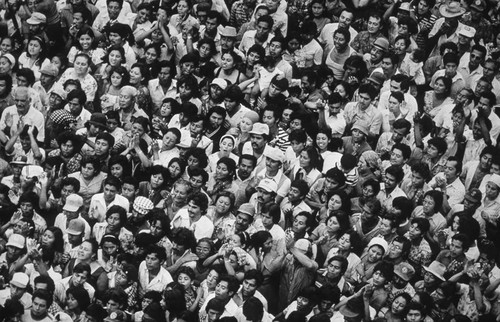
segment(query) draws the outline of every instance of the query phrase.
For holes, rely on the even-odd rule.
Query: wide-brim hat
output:
[[[440,6],[439,11],[442,17],[449,18],[458,17],[462,15],[466,12],[466,9],[461,7],[460,3],[455,1],[453,1],[446,4],[444,4]]]
[[[440,262],[438,261],[434,261],[428,266],[422,266],[424,270],[432,274],[438,278],[443,281],[446,281],[445,277],[444,279],[444,274],[446,271],[446,266]]]

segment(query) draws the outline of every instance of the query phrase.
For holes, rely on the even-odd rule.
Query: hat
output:
[[[491,182],[495,184],[499,187],[500,187],[500,175],[496,174],[491,174],[488,180],[488,182]]]
[[[364,306],[363,297],[361,296],[357,296],[348,300],[346,304],[339,309],[339,311],[344,317],[353,318],[358,317],[364,315]]]
[[[244,118],[247,118],[251,120],[253,124],[259,121],[259,116],[257,112],[250,110],[244,114]]]
[[[15,233],[10,236],[6,245],[7,246],[12,246],[20,249],[24,249],[25,245],[25,237],[19,234],[15,234]]]
[[[211,85],[215,85],[219,86],[222,90],[225,90],[228,86],[227,82],[224,79],[220,78],[214,78],[210,84]]]
[[[374,46],[386,52],[389,50],[389,41],[384,37],[379,37],[374,41],[373,46]]]
[[[458,17],[462,15],[466,12],[466,9],[462,8],[459,2],[455,1],[453,1],[446,4],[441,5],[439,9],[439,11],[442,17],[449,18]]]
[[[120,243],[119,239],[116,236],[109,234],[102,236],[101,242],[103,245],[103,243],[108,241],[116,244],[120,244]]]
[[[405,2],[401,3],[401,4],[399,8],[399,10],[410,11],[410,3],[408,2]]]
[[[55,77],[58,76],[59,72],[59,70],[54,64],[50,63],[50,64],[44,66],[40,71],[41,74],[43,74]]]
[[[465,199],[473,203],[481,203],[482,199],[482,194],[480,190],[476,188],[472,188],[474,189],[470,189],[465,195]]]
[[[226,37],[230,37],[235,38],[237,37],[237,32],[235,28],[231,26],[226,26],[219,32],[220,36]]]
[[[224,139],[228,138],[232,140],[233,141],[233,145],[236,145],[236,138],[233,136],[228,134],[224,134],[226,135],[223,135],[219,141],[220,144]]]
[[[147,198],[142,196],[138,196],[135,200],[133,205],[133,209],[139,213],[143,215],[145,215],[154,208],[154,204],[151,200]]]
[[[446,271],[446,266],[440,262],[438,261],[434,261],[428,266],[423,266],[423,269],[428,272],[439,278],[440,280],[445,281],[444,274]]]
[[[10,284],[22,289],[26,288],[29,282],[29,278],[27,274],[20,272],[15,272],[10,282]]]
[[[27,157],[23,155],[16,155],[12,160],[10,163],[12,165],[27,165]]]
[[[303,239],[299,239],[295,242],[294,247],[295,248],[302,251],[307,252],[310,250],[311,246],[311,244],[309,240],[302,238]]]
[[[267,178],[263,178],[259,183],[257,187],[263,189],[268,192],[274,192],[276,193],[278,189],[278,186],[275,180]]]
[[[55,124],[60,125],[68,125],[76,122],[76,118],[69,112],[63,109],[62,109],[54,111],[50,116],[50,118]],[[53,93],[57,94],[55,91],[50,92]],[[58,94],[59,96],[63,97],[62,96]],[[66,97],[66,95],[63,96]]]
[[[61,312],[57,312],[54,316],[54,321],[63,322],[73,322],[73,318],[72,320],[71,316],[64,312],[60,311]]]
[[[408,282],[412,279],[415,273],[415,268],[414,270],[413,266],[408,263],[404,262],[401,262],[401,263],[395,266],[394,269],[394,273],[400,277],[404,280]]]
[[[482,11],[486,10],[486,2],[483,0],[476,0],[469,6],[472,8],[476,9],[477,11],[484,12]]]
[[[33,12],[30,18],[26,20],[27,23],[31,25],[45,24],[47,20],[45,15],[39,12]]]
[[[122,265],[122,271],[127,277],[129,281],[135,281],[138,277],[138,273],[137,268],[133,265],[128,263],[124,263],[126,264]]]
[[[271,147],[269,148],[264,150],[264,156],[272,160],[277,161],[283,163],[285,160],[285,155],[280,149]]]
[[[138,93],[137,89],[136,88],[129,85],[125,85],[127,86],[123,86],[120,90],[120,94],[124,94],[123,95],[135,97]]]
[[[278,89],[282,91],[286,91],[288,89],[289,83],[287,79],[283,77],[281,78],[278,77],[278,75],[275,75],[271,81],[271,84],[275,85]]]
[[[0,57],[4,57],[8,59],[11,65],[15,65],[16,61],[16,60],[12,54],[5,54]]]
[[[106,128],[106,124],[107,120],[106,116],[102,113],[93,113],[91,116],[89,123],[102,128]]]
[[[267,124],[256,122],[258,123],[254,123],[251,131],[249,131],[250,134],[263,135],[269,135],[269,128]]]
[[[79,195],[74,193],[72,194],[71,194],[66,197],[66,201],[63,207],[63,211],[75,212],[79,210],[83,205],[83,198]]]
[[[123,322],[127,321],[127,319],[126,315],[123,311],[119,310],[117,310],[111,313],[110,313],[108,317],[104,319],[104,321],[109,322]]]
[[[42,167],[37,165],[28,165],[22,168],[21,175],[22,176],[29,180],[30,179],[34,177],[39,177],[44,171]]]
[[[249,216],[254,217],[255,213],[255,209],[253,205],[249,203],[245,203],[241,205],[240,206],[237,211],[239,213],[241,213],[249,215]]]
[[[367,248],[369,249],[370,248],[373,246],[377,245],[383,248],[384,252],[384,254],[387,253],[388,248],[388,244],[386,240],[384,238],[380,237],[375,237],[370,240],[370,241]]]
[[[67,234],[72,235],[80,235],[85,232],[85,223],[82,219],[76,218],[77,219],[73,219],[70,221],[66,230]]]
[[[68,94],[64,89],[63,87],[57,84],[55,84],[52,88],[50,92],[48,93],[52,94],[52,93],[57,95],[62,98],[60,99],[66,100],[67,94]],[[61,110],[56,110],[51,115],[58,111],[60,111]]]
[[[384,85],[383,84],[386,80],[386,78],[384,74],[380,72],[373,72],[368,78],[368,79],[366,80],[371,81],[379,85],[380,86]]]
[[[368,127],[365,123],[361,121],[356,121],[352,127],[352,130],[357,129],[363,133],[367,136],[368,136],[369,132]]]
[[[465,25],[461,25],[461,26],[459,29],[459,34],[468,38],[472,38],[474,37],[476,33],[476,29],[470,26]]]

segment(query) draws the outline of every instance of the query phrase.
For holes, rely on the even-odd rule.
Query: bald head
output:
[[[17,87],[14,92],[13,95],[14,99],[17,109],[19,115],[24,115],[28,112],[30,105],[29,89],[26,87]]]

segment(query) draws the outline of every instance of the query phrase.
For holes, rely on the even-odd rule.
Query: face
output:
[[[395,259],[400,258],[403,252],[403,244],[402,242],[394,241],[390,244],[388,256],[391,259]]]
[[[493,200],[497,198],[499,194],[500,190],[500,189],[497,185],[492,182],[488,182],[486,186],[486,189],[485,193],[487,198],[491,200]]]
[[[318,133],[316,137],[316,143],[318,147],[321,151],[326,150],[330,141],[327,135],[323,133]]]
[[[178,14],[182,16],[188,14],[189,8],[187,2],[183,1],[179,1],[177,6]]]
[[[118,189],[114,186],[108,184],[104,186],[104,198],[106,202],[112,202],[115,198],[116,194],[118,193]]]
[[[230,70],[234,68],[235,66],[235,62],[233,56],[231,56],[231,55],[227,53],[223,55],[221,59],[221,65],[222,69],[226,70]]]
[[[118,101],[119,106],[121,109],[125,109],[131,107],[134,103],[135,101],[133,96],[131,95],[127,95],[121,92]]]
[[[84,165],[83,165],[81,169],[82,176],[87,180],[92,178],[97,174],[93,164],[89,163],[88,163]]]
[[[340,16],[339,19],[339,27],[341,27],[347,29],[348,29],[352,22],[353,18],[353,14],[349,12],[345,11],[343,11]]]
[[[99,156],[107,155],[110,149],[110,146],[108,141],[103,139],[97,139],[95,145],[95,153],[98,157]]]
[[[399,40],[395,42],[394,47],[396,55],[397,54],[402,54],[406,52],[407,46],[406,48],[406,43],[404,39],[399,39]]]
[[[180,273],[178,277],[177,282],[186,289],[189,288],[192,282],[191,278],[187,275],[183,273]]]
[[[252,161],[247,159],[242,159],[239,164],[238,169],[238,175],[241,179],[245,179],[248,178],[254,169],[255,168]],[[267,167],[267,162],[266,165]]]
[[[15,95],[14,93],[14,98],[18,114],[20,115],[24,115],[28,112],[29,108],[30,99],[28,95],[28,92],[22,91],[16,91]]]
[[[290,41],[288,43],[288,48],[291,53],[295,52],[300,46],[300,41],[299,43],[298,39],[290,39]]]
[[[383,58],[381,65],[381,67],[385,75],[392,75],[393,71],[394,73],[395,66],[390,58]]]
[[[120,215],[117,213],[113,213],[107,218],[108,228],[109,228],[113,231],[120,227],[121,225]]]
[[[199,176],[191,176],[190,179],[190,184],[193,189],[200,189],[204,184],[202,176],[201,175]]]
[[[481,64],[484,59],[484,54],[481,52],[477,50],[473,50],[470,55],[469,67],[471,67],[471,69],[475,69]]]
[[[77,287],[79,286],[83,286],[87,280],[88,276],[88,272],[86,271],[82,272],[84,273],[73,273],[72,277],[71,281],[72,279],[73,286]]]
[[[112,1],[108,3],[107,7],[108,13],[110,20],[116,20],[122,8],[122,7],[119,2]]]
[[[270,31],[270,27],[268,23],[262,21],[257,24],[256,29],[257,31],[255,36],[256,38],[260,38],[267,37]]]
[[[215,289],[215,293],[216,297],[222,299],[226,299],[230,296],[229,289],[229,285],[227,281],[220,281],[217,285]]]
[[[411,322],[421,322],[423,318],[422,313],[419,311],[410,309],[406,317],[406,321]]]
[[[0,73],[3,74],[7,74],[11,72],[12,66],[10,62],[6,57],[2,57],[1,59],[0,57]],[[6,81],[1,81],[4,82]]]
[[[150,11],[146,9],[142,9],[137,12],[137,19],[139,24],[145,23],[148,19],[150,14]]]
[[[341,262],[334,260],[330,262],[327,267],[327,271],[330,276],[330,277],[335,278],[339,276],[340,276],[341,272],[342,266]]]
[[[182,172],[181,166],[180,166],[178,162],[172,162],[168,168],[168,170],[172,178],[179,178]]]
[[[164,181],[163,175],[158,173],[159,174],[153,174],[151,177],[151,181],[150,179],[151,186],[153,189],[157,189],[161,187],[163,185]]]
[[[1,41],[0,46],[0,52],[3,54],[11,53],[12,49],[13,49],[13,45],[11,40],[7,38],[5,38],[5,39]]]
[[[414,240],[421,237],[422,236],[422,232],[416,223],[412,224],[411,225],[409,231],[409,236],[410,240]]]
[[[37,56],[42,52],[42,48],[40,43],[36,40],[31,40],[28,44],[28,50],[27,50],[31,57],[32,56]]]
[[[396,297],[392,304],[391,309],[392,313],[397,314],[402,314],[407,304],[406,300],[402,297]]]
[[[254,295],[257,288],[257,283],[255,279],[245,279],[242,284],[242,295],[246,298]]]
[[[264,113],[262,117],[262,121],[266,124],[270,126],[272,126],[276,124],[277,120],[274,114],[274,111],[264,111]]]
[[[382,275],[380,271],[375,271],[372,278],[373,278],[373,282],[374,286],[379,287],[383,286],[385,284],[386,280],[386,278]]]
[[[215,174],[215,178],[219,180],[223,180],[229,177],[230,173],[228,168],[226,164],[222,163],[219,163],[216,168]]]
[[[383,250],[378,246],[372,246],[368,251],[368,256],[367,258],[369,262],[373,263],[377,262],[382,259],[383,254]]]
[[[109,55],[108,60],[110,65],[114,67],[117,66],[121,65],[123,57],[119,50],[114,50],[109,53]]]
[[[267,142],[263,135],[253,134],[251,134],[251,144],[252,148],[256,150],[263,150]]]
[[[144,78],[139,67],[134,67],[136,68],[132,68],[130,72],[130,84],[135,85],[135,84],[139,84]]]
[[[151,65],[149,64],[153,64],[156,60],[157,62],[158,54],[154,48],[150,48],[146,51],[145,56],[146,64]]]
[[[370,17],[368,21],[368,24],[367,29],[370,34],[375,34],[379,32],[381,25],[381,20],[379,19],[374,17]]]
[[[311,159],[307,151],[302,151],[299,158],[299,163],[302,168],[306,168],[311,166]]]
[[[307,226],[307,217],[301,215],[297,215],[294,219],[292,229],[294,233],[298,234],[302,233],[306,230]]]
[[[91,244],[87,242],[83,242],[78,249],[77,258],[82,261],[87,261],[92,259],[93,255],[92,244]]]
[[[49,230],[46,230],[42,236],[42,245],[47,247],[51,247],[54,243],[55,241],[55,237],[53,232]]]
[[[108,256],[114,256],[117,254],[118,250],[118,246],[114,243],[108,241],[104,243],[103,243],[102,247],[103,253],[107,255]]]
[[[152,253],[147,255],[145,260],[146,262],[146,266],[149,272],[150,271],[155,271],[159,269],[161,264],[161,262],[156,253]]]
[[[47,312],[48,308],[47,301],[43,299],[36,297],[33,300],[31,311],[31,315],[34,317],[40,317],[44,316]]]
[[[347,42],[345,37],[343,34],[339,33],[335,33],[334,36],[333,41],[334,45],[337,50],[342,50],[347,47]]]
[[[236,39],[232,37],[230,37],[222,36],[220,40],[221,48],[223,51],[227,51],[233,49],[234,47],[235,41]]]

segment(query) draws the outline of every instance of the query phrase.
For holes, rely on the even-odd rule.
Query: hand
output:
[[[195,136],[197,137],[193,137],[191,143],[191,147],[197,147],[200,141],[201,141],[202,136],[203,135],[199,134],[197,135]]]
[[[8,194],[10,201],[14,204],[18,204],[19,198],[19,197],[13,190],[9,190]]]
[[[155,153],[159,153],[160,149],[159,145],[157,140],[154,140],[152,144],[151,148],[154,154]]]
[[[39,179],[39,181],[42,186],[46,186],[48,182],[49,179],[47,174],[48,173],[44,172],[38,177]]]
[[[69,253],[65,253],[61,256],[61,260],[63,264],[67,264],[65,263],[69,262],[70,258],[70,254]]]
[[[6,114],[5,123],[7,127],[12,127],[13,123],[13,118],[12,114],[8,113]]]
[[[326,105],[325,101],[323,101],[320,99],[319,98],[316,102],[316,107],[319,111],[323,111],[324,110]]]
[[[287,234],[285,238],[286,244],[286,249],[289,250],[294,246],[295,242],[295,241],[292,235],[291,234]]]
[[[37,251],[40,252],[40,246],[35,239],[29,238],[26,241],[26,246],[28,254],[31,254]]]
[[[34,127],[33,125],[29,125],[28,130],[27,132],[29,136],[32,136],[33,135]]]
[[[23,131],[25,123],[24,125],[24,123],[22,119],[23,118],[19,118],[17,126],[17,130],[19,134],[20,133]]]

